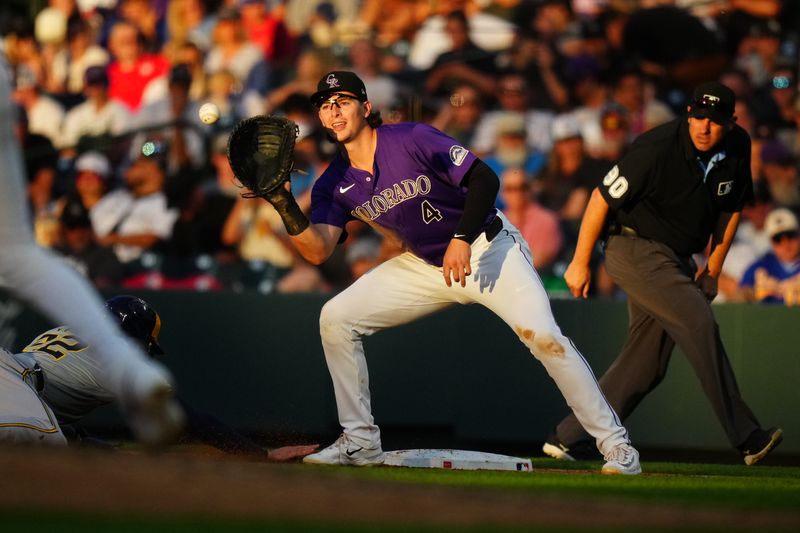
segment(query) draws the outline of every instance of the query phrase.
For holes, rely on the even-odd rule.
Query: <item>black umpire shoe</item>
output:
[[[557,459],[570,461],[583,460],[593,460],[601,457],[599,452],[590,440],[579,441],[569,446],[560,442],[553,430],[548,437],[542,448],[544,454]]]
[[[783,431],[779,428],[771,428],[767,430],[757,429],[748,437],[744,444],[738,447],[746,465],[754,465],[771,452],[782,440]]]

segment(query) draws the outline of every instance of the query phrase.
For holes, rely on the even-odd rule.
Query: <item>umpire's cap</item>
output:
[[[313,105],[319,107],[326,98],[335,93],[351,93],[362,102],[368,100],[366,89],[364,83],[355,73],[348,71],[331,71],[322,77],[317,86],[317,92],[311,95],[310,99]]]
[[[106,306],[114,316],[124,331],[132,338],[144,344],[148,354],[152,356],[165,354],[158,342],[158,337],[161,327],[161,319],[157,312],[143,300],[137,297],[129,295],[119,295],[106,300]]]
[[[689,116],[696,118],[708,118],[718,124],[727,124],[734,115],[735,99],[735,94],[731,89],[721,83],[715,81],[701,84],[695,88],[690,105]]]

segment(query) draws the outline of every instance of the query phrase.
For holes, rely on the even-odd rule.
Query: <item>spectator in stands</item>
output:
[[[524,117],[526,128],[528,146],[533,150],[548,154],[552,146],[551,127],[554,114],[548,111],[529,108],[530,89],[527,84],[526,80],[520,73],[505,73],[499,78],[497,86],[497,97],[500,105],[499,109],[485,113],[478,124],[472,144],[472,148],[475,153],[483,156],[490,152],[496,144],[497,136],[496,126],[498,118],[510,111]]]
[[[399,42],[408,42],[414,35],[427,14],[426,3],[418,0],[398,0],[391,2],[387,2],[380,0],[364,0],[359,15],[359,19],[374,31],[374,43],[383,48],[387,48]]]
[[[269,67],[264,58],[263,51],[253,43],[247,41],[247,35],[242,25],[240,14],[236,9],[224,8],[219,11],[217,23],[213,33],[213,44],[205,59],[205,68],[208,74],[213,74],[223,69],[229,71],[233,75],[243,92],[254,91],[263,96],[270,84],[270,74]]]
[[[23,145],[28,180],[27,189],[36,241],[39,245],[49,247],[53,246],[57,239],[57,231],[58,203],[59,193],[57,185],[57,152],[47,138],[40,135],[29,133],[25,138]]]
[[[532,27],[544,41],[554,42],[567,33],[569,33],[579,27],[578,22],[574,15],[570,6],[570,2],[563,0],[540,0],[537,4],[531,24]]]
[[[168,207],[164,186],[166,175],[166,153],[157,146],[146,145],[143,152],[127,170],[125,177],[126,188],[113,190],[104,196],[92,209],[92,223],[100,244],[104,246],[112,246],[117,258],[124,264],[129,266],[140,257],[145,250],[153,249],[162,241],[169,239],[178,213],[178,209]]]
[[[345,257],[346,261],[350,268],[352,279],[356,280],[364,274],[384,261],[385,259],[381,257],[381,250],[383,239],[373,231],[367,231],[350,242],[346,248]]]
[[[33,15],[32,19],[35,38],[38,45],[43,56],[50,55],[50,57],[46,59],[42,57],[45,61],[52,58],[51,52],[56,48],[64,44],[66,39],[67,25],[67,16],[65,12],[52,6],[45,5],[49,2],[45,2],[44,5],[37,5],[34,10],[29,10],[29,14]],[[49,69],[50,64],[42,64]],[[45,48],[51,48],[46,53]]]
[[[556,72],[555,55],[548,45],[534,34],[518,29],[511,46],[498,54],[497,63],[502,70],[514,72],[524,76],[531,91],[529,102],[531,107],[548,110],[554,112],[567,106],[569,99],[569,94],[567,88]]]
[[[53,192],[56,185],[56,171],[58,156],[57,152],[47,137],[29,132],[27,125],[27,116],[23,107],[15,106],[17,114],[14,131],[20,145],[24,159],[25,173],[27,180],[27,198],[30,203],[31,220],[18,222],[32,224],[35,230],[36,241],[41,245],[47,246],[52,244],[56,236],[56,216],[54,200],[58,197],[59,192]]]
[[[170,240],[159,248],[166,254],[183,261],[201,253],[214,258],[225,260],[233,248],[222,243],[222,229],[236,202],[236,198],[240,190],[236,184],[234,176],[227,159],[227,144],[228,134],[219,134],[213,139],[210,158],[214,171],[189,192],[188,196],[179,206],[180,212],[174,226]]]
[[[554,212],[545,208],[539,204],[531,187],[532,181],[528,174],[520,168],[509,168],[500,175],[501,181],[501,197],[505,205],[503,212],[509,220],[518,228],[530,247],[536,271],[544,275],[548,273],[553,263],[560,253],[563,241],[563,237],[559,224],[559,216]]]
[[[587,146],[587,153],[593,158],[605,163],[608,169],[612,168],[615,163],[623,156],[630,143],[630,134],[626,110],[620,106],[613,103],[610,103],[603,107],[598,118],[600,133],[599,141],[591,151]]]
[[[142,130],[134,136],[130,148],[130,158],[134,159],[139,156],[141,148],[147,140],[157,140],[169,147],[169,173],[175,173],[189,164],[196,169],[202,168],[206,163],[205,141],[203,134],[205,126],[200,122],[198,111],[201,103],[190,100],[189,91],[192,82],[191,73],[186,65],[178,64],[170,69],[168,81],[168,94],[142,108],[134,120],[134,129]]]
[[[265,0],[240,0],[240,9],[242,25],[249,41],[259,47],[267,61],[273,65],[278,64],[283,65],[294,53],[295,46],[294,39],[289,33],[286,25],[276,9],[268,12]]]
[[[54,249],[63,256],[66,261],[92,282],[95,287],[102,288],[118,286],[122,279],[124,271],[121,264],[112,250],[99,244],[96,240],[87,208],[81,201],[74,199],[65,204],[59,218],[60,238]]]
[[[294,258],[291,248],[288,244],[288,237],[282,236],[283,226],[280,217],[271,205],[264,202],[257,198],[246,198],[239,196],[228,216],[222,231],[222,241],[224,245],[237,247],[240,257],[247,262],[256,261],[267,262],[277,269],[279,277],[287,273],[291,268]]]
[[[793,134],[797,126],[794,119],[795,115],[794,105],[798,95],[798,84],[796,74],[797,60],[790,62],[782,62],[777,64],[770,73],[766,84],[756,90],[753,99],[753,107],[756,123],[769,125],[778,135],[781,130],[791,130]]]
[[[88,23],[81,18],[68,26],[67,47],[59,52],[54,59],[52,78],[60,89],[71,94],[80,94],[84,88],[86,70],[93,66],[106,66],[110,60],[110,55],[105,49],[95,43],[92,30]]]
[[[220,112],[219,119],[210,127],[214,134],[231,130],[240,119],[250,116],[242,107],[241,93],[239,93],[235,78],[229,71],[222,69],[209,76],[207,81],[208,91],[206,96],[202,101],[216,104]]]
[[[61,105],[55,100],[47,95],[43,94],[34,74],[26,65],[19,65],[16,74],[16,87],[12,95],[13,100],[24,109],[27,117],[27,128],[30,133],[44,136],[56,147],[61,146],[61,128],[64,117],[64,111]]]
[[[471,84],[461,84],[455,88],[453,92],[447,100],[443,102],[437,114],[431,122],[431,125],[453,138],[466,147],[471,148],[477,125],[482,116],[485,109],[483,97]]]
[[[600,121],[601,113],[607,105],[610,98],[610,90],[608,86],[601,78],[601,67],[595,59],[588,56],[581,56],[570,60],[565,67],[565,76],[570,88],[570,100],[573,104],[571,109],[563,113],[571,114],[578,122],[587,151],[591,153],[601,150],[604,142]]]
[[[372,41],[368,39],[359,39],[351,45],[349,51],[349,57],[352,70],[363,80],[374,107],[378,110],[386,111],[398,99],[398,87],[396,82],[390,77],[381,73],[379,64],[380,58],[379,51]]]
[[[627,114],[631,140],[647,130],[671,120],[675,116],[667,105],[649,95],[644,77],[638,70],[632,68],[618,74],[613,85],[613,100],[624,108]]]
[[[780,56],[781,39],[780,41],[781,28],[780,24],[775,18],[767,18],[758,17],[750,19],[748,34],[739,44],[735,59],[735,66],[747,73],[750,83],[755,87],[767,86],[770,82],[769,76]]]
[[[456,12],[463,12],[468,22],[469,40],[482,49],[491,53],[496,53],[509,48],[512,44],[514,33],[513,24],[487,11],[481,11],[481,4],[485,3],[468,0],[440,0],[436,2],[427,2],[423,0],[420,4],[424,14],[419,20],[423,21],[413,36],[408,53],[408,63],[414,70],[423,71],[430,69],[436,58],[448,48],[448,36],[445,29],[447,15]]]
[[[800,237],[797,216],[786,208],[777,208],[766,217],[766,231],[771,240],[771,250],[749,266],[742,278],[740,285],[745,299],[765,303],[782,303],[789,306],[800,305]]]
[[[284,12],[284,20],[291,35],[296,38],[301,37],[309,37],[314,31],[314,26],[319,20],[321,10],[327,10],[330,14],[325,22],[328,27],[340,21],[352,21],[357,19],[361,3],[350,0],[285,0],[282,7]]]
[[[734,93],[737,101],[751,102],[754,91],[751,81],[746,72],[740,69],[734,68],[730,68],[721,74],[720,78],[720,82],[730,88]]]
[[[553,149],[547,164],[536,184],[539,200],[542,205],[558,213],[562,221],[567,247],[574,245],[577,239],[577,231],[591,192],[608,170],[605,165],[590,157],[586,152],[578,123],[571,115],[561,115],[552,124]]]
[[[108,69],[109,85],[109,96],[123,103],[133,112],[137,112],[142,104],[142,97],[149,83],[158,78],[166,75],[169,70],[169,64],[166,58],[159,55],[147,54],[143,52],[141,37],[136,27],[129,22],[121,21],[114,24],[111,29],[109,39],[109,47],[113,60]]]
[[[757,126],[751,105],[749,104],[749,100],[737,100],[734,107],[734,112],[737,119],[737,125],[738,125],[747,131],[751,138],[756,135],[757,130]]]
[[[108,159],[102,153],[95,151],[89,151],[80,155],[75,161],[75,194],[78,201],[91,213],[94,208],[111,188],[112,173]]]
[[[294,94],[299,94],[309,97],[317,90],[317,83],[328,69],[321,53],[313,50],[306,50],[299,55],[294,76],[288,81],[268,93],[264,101],[263,113],[270,114],[281,108],[289,97]]]
[[[186,42],[177,47],[174,57],[173,64],[182,64],[186,65],[191,74],[192,81],[189,92],[190,98],[195,101],[201,101],[208,95],[208,77],[204,66],[205,56],[203,50],[194,43],[190,42]]]
[[[463,11],[454,11],[446,15],[444,30],[451,44],[450,49],[441,53],[437,56],[427,74],[425,82],[425,89],[428,94],[433,95],[450,94],[456,85],[460,83],[469,83],[486,95],[491,95],[495,93],[497,67],[495,61],[495,55],[477,46],[470,38],[467,17]]]
[[[63,88],[54,78],[53,64],[56,56],[66,48],[67,26],[67,19],[63,11],[50,7],[44,7],[34,18],[34,31],[37,47],[36,54],[39,65],[38,78],[41,89],[48,94],[60,99]],[[61,101],[63,106],[67,102]]]
[[[159,5],[149,0],[119,0],[118,7],[118,12],[121,19],[130,23],[136,27],[141,38],[142,46],[145,53],[159,54],[166,39],[166,21],[163,15],[158,9]]]
[[[210,4],[204,0],[173,0],[168,4],[166,17],[169,39],[165,47],[167,53],[172,53],[174,48],[190,42],[196,45],[206,53],[212,46],[212,33],[217,21],[216,15],[209,8]]]
[[[787,207],[795,210],[800,209],[800,177],[798,173],[797,159],[785,145],[778,139],[764,141],[761,150],[761,174],[769,189],[771,195],[777,206]]]
[[[62,130],[62,156],[72,159],[80,150],[91,147],[111,150],[110,137],[120,136],[127,132],[131,125],[132,117],[126,106],[118,101],[110,99],[108,90],[109,86],[109,79],[104,66],[92,66],[86,69],[83,91],[86,100],[68,111],[65,117]]]
[[[3,42],[4,51],[17,78],[21,70],[30,84],[41,86],[44,82],[47,76],[39,45],[35,38],[32,23],[28,20],[18,20],[16,24],[10,28],[8,37]]]
[[[794,111],[793,120],[795,124],[794,132],[794,136],[792,139],[788,139],[787,142],[794,155],[800,159],[800,94],[795,101],[793,111]]]
[[[502,176],[508,168],[520,169],[528,176],[537,176],[546,163],[546,158],[543,153],[530,149],[526,141],[526,131],[524,117],[516,113],[508,113],[499,117],[496,123],[496,143],[492,151],[483,160],[498,176]],[[502,195],[498,197],[498,201],[502,202]],[[499,203],[498,207],[503,209],[503,204]]]

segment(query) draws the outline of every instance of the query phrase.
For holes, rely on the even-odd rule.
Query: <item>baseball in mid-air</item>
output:
[[[198,113],[201,120],[204,124],[210,125],[215,123],[219,119],[220,115],[220,111],[217,105],[211,102],[207,102],[201,106]]]

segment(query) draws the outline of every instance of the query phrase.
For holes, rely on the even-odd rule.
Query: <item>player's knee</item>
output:
[[[528,347],[531,352],[537,359],[554,358],[561,358],[565,357],[567,350],[565,345],[567,341],[560,332],[555,332],[547,330],[539,331],[523,328],[517,328],[516,332],[521,341]]]
[[[0,274],[8,285],[12,287],[23,287],[32,282],[37,281],[38,277],[41,273],[40,265],[48,260],[47,254],[37,246],[25,244],[8,244],[3,247],[3,251],[0,255]]]
[[[351,323],[352,319],[348,310],[350,306],[343,302],[338,298],[335,297],[324,304],[320,314],[320,332],[322,337],[326,337],[334,334]]]

